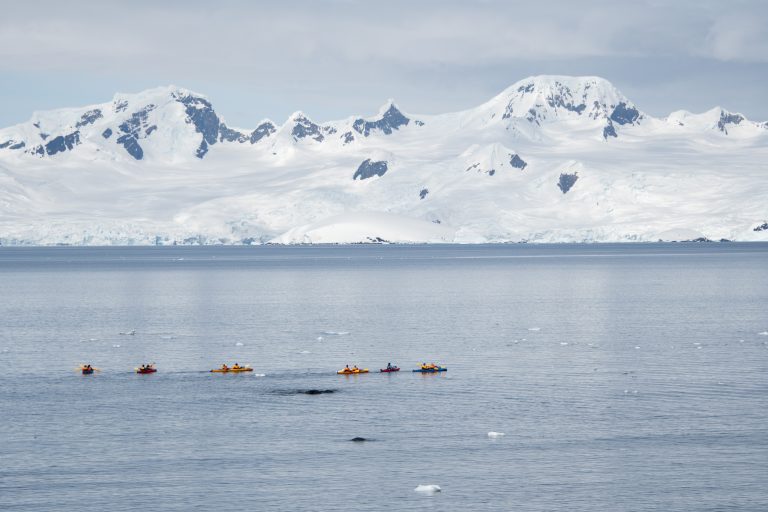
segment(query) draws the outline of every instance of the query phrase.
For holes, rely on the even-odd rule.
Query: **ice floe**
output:
[[[433,494],[441,491],[440,485],[430,484],[420,484],[413,490],[416,492],[428,494]]]
[[[505,436],[505,433],[492,431],[487,433],[487,437],[493,439],[495,439],[500,438]]]

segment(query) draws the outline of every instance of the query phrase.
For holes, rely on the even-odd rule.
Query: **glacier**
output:
[[[155,245],[188,244],[614,242],[703,239],[768,242],[768,145],[768,125],[718,107],[700,114],[678,110],[661,119],[646,114],[605,79],[597,77],[537,76],[522,79],[481,105],[464,111],[434,115],[411,114],[389,99],[375,114],[319,123],[300,110],[280,124],[268,119],[257,120],[250,129],[230,126],[205,96],[173,85],[133,94],[118,94],[108,103],[34,113],[28,122],[0,130],[0,245]]]

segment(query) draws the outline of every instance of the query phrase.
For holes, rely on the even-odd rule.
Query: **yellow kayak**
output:
[[[369,369],[365,368],[366,369],[357,369],[355,370],[351,369],[347,370],[346,368],[341,370],[337,371],[337,374],[345,375],[354,374],[369,373]]]
[[[210,370],[210,372],[215,373],[230,373],[249,372],[253,371],[253,368],[247,367],[239,367],[237,368],[229,368],[223,369],[225,368],[214,369]]]

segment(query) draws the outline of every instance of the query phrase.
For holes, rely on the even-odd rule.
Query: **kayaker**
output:
[[[387,369],[391,369],[393,368],[391,362],[388,362],[387,367]]]
[[[240,368],[239,363],[236,362],[234,366],[233,365],[233,369],[238,369]]]
[[[359,368],[355,365],[354,367],[353,365],[352,371],[359,371]]]
[[[344,371],[351,371],[351,370],[348,364],[345,367]]]
[[[229,369],[227,365],[226,364],[222,364],[222,365],[221,369],[223,370],[227,370]]]

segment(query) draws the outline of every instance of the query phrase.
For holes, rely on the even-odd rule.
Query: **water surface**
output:
[[[563,511],[688,511],[768,509],[768,377],[768,276],[768,244],[727,244],[247,247],[79,248],[0,248],[0,359],[6,369],[0,377],[0,510],[126,510],[150,506],[162,510],[211,510],[241,506],[254,510],[279,510],[396,509]],[[447,374],[334,375],[346,363],[377,369],[390,361],[408,370],[426,359],[448,365]],[[224,362],[254,365],[253,375],[214,375],[206,371]],[[144,362],[157,362],[159,374],[136,376],[132,369]],[[431,497],[413,491],[418,484],[439,484],[444,491]],[[73,370],[84,361],[103,370],[95,376],[82,376]],[[488,431],[505,432],[503,439],[488,439]],[[311,389],[336,391],[317,395],[301,393]],[[374,441],[352,444],[357,435]]]

